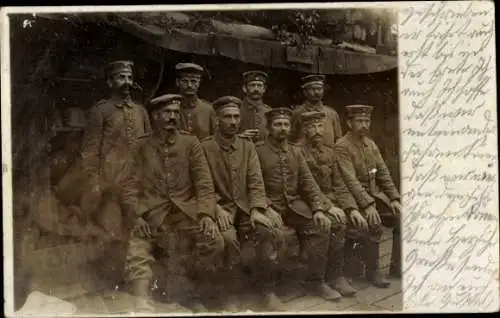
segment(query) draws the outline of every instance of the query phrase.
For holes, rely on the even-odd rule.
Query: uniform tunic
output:
[[[150,132],[151,128],[148,113],[143,107],[129,100],[111,98],[99,101],[90,111],[89,121],[86,133],[83,138],[82,161],[83,168],[91,177],[95,181],[105,183],[119,184],[125,174],[125,168],[130,157],[135,151],[137,138]]]
[[[313,210],[323,210],[323,205],[321,192],[311,173],[303,156],[299,148],[286,144],[281,147],[269,139],[257,146],[257,152],[259,156],[263,177],[265,181],[265,187],[269,203],[274,209],[281,213],[290,209],[294,212],[306,218],[311,219]]]
[[[267,111],[271,110],[271,107],[267,105],[262,102],[256,103],[249,99],[245,98],[242,105],[241,109],[241,132],[242,132],[248,129],[259,129],[259,135],[252,141],[261,141],[266,139],[268,134],[266,114]]]
[[[313,220],[313,211],[324,210],[323,196],[319,187],[315,181],[301,152],[300,148],[287,144],[280,146],[269,138],[264,142],[258,145],[257,150],[261,165],[267,195],[270,205],[283,216],[283,220],[287,226],[296,230],[302,250],[307,256],[307,281],[317,283],[324,283],[328,257],[328,251],[330,243],[330,233],[322,233]]]
[[[206,138],[202,143],[213,178],[219,206],[232,214],[234,227],[222,232],[226,245],[230,267],[240,262],[240,242],[244,237],[251,238],[257,243],[258,266],[259,284],[263,289],[273,290],[274,284],[274,277],[271,269],[278,259],[283,251],[284,235],[281,230],[270,228],[257,222],[253,230],[249,222],[251,209],[257,209],[261,214],[266,211],[267,203],[264,184],[259,161],[253,142],[249,139],[235,136],[234,140],[227,140],[217,133],[213,136]],[[239,275],[239,271],[234,271],[233,275]],[[225,277],[229,279],[229,271]],[[239,280],[235,279],[232,284]]]
[[[360,140],[355,139],[351,133],[347,133],[344,137],[339,140],[335,148],[338,158],[339,165],[347,187],[355,198],[360,208],[364,209],[374,202],[374,197],[378,198],[386,204],[390,206],[390,202],[394,200],[399,200],[400,196],[394,184],[387,167],[377,146],[374,141],[367,137]]]
[[[216,115],[215,111],[210,103],[204,100],[198,98],[192,102],[186,102],[182,104],[181,108],[180,129],[192,133],[201,140],[211,135],[215,132],[216,124]]]
[[[146,138],[136,154],[133,165],[133,172],[128,176],[124,192],[124,204],[147,222],[155,235],[152,239],[145,238],[136,233],[132,234],[127,252],[126,271],[126,277],[128,281],[139,279],[152,279],[152,273],[150,263],[154,261],[152,250],[155,245],[167,250],[170,243],[165,241],[173,238],[168,234],[179,233],[180,237],[174,240],[176,251],[180,251],[187,267],[198,272],[216,268],[223,249],[223,241],[220,235],[213,239],[202,236],[199,226],[200,217],[206,216],[213,217],[215,206],[215,197],[213,185],[209,169],[198,139],[194,136],[185,132],[179,132],[167,140],[161,140],[156,135]],[[190,242],[187,246],[195,246],[195,251],[185,251],[185,242]]]
[[[332,148],[322,145],[318,145],[317,147],[313,147],[310,145],[301,146],[303,155],[316,181],[324,195],[325,209],[329,209],[332,205],[347,211],[354,209],[358,209],[356,202],[347,188],[340,173],[335,152]]]
[[[342,135],[342,131],[340,118],[337,112],[332,108],[322,104],[314,105],[307,101],[305,103],[296,107],[293,112],[292,125],[292,132],[290,138],[293,143],[301,144],[305,143],[301,114],[305,112],[315,111],[324,112],[326,115],[325,123],[324,140],[325,145],[333,147],[335,143]]]

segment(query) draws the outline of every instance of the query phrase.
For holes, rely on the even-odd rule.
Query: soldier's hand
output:
[[[134,229],[131,231],[136,232],[140,235],[147,238],[151,238],[152,237],[152,233],[151,229],[149,225],[142,217],[138,217],[135,222]]]
[[[316,211],[313,216],[313,220],[316,226],[318,226],[322,232],[326,233],[330,231],[331,225],[331,220],[321,211]]]
[[[337,207],[332,206],[328,211],[328,213],[334,217],[338,222],[342,224],[346,224],[347,222],[346,216],[344,211],[341,209]]]
[[[271,207],[268,207],[265,213],[265,214],[272,222],[274,226],[275,227],[279,228],[284,227],[284,223],[280,214]]]
[[[380,224],[381,223],[381,219],[379,214],[374,205],[373,204],[371,205],[365,209],[365,213],[368,221],[368,224],[372,227],[373,227]]]
[[[392,211],[394,215],[400,215],[401,211],[401,205],[398,200],[393,200],[391,203]]]
[[[200,224],[201,230],[203,234],[204,235],[211,238],[211,239],[215,239],[216,236],[218,231],[217,225],[211,218],[207,216],[203,216],[200,220]]]
[[[368,224],[365,219],[361,214],[360,212],[356,210],[352,210],[350,213],[350,218],[355,228],[361,229],[365,231],[368,231]]]
[[[259,223],[269,228],[272,228],[273,226],[273,222],[267,217],[256,209],[252,209],[250,217],[250,221],[252,228],[255,228],[256,223]]]
[[[233,224],[232,216],[229,212],[225,210],[220,207],[219,206],[216,210],[216,216],[218,225],[221,231],[225,231],[231,228],[232,222]]]

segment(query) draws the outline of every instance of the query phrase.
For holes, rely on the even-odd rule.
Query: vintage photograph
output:
[[[12,232],[14,280],[14,309],[18,314],[71,315],[202,313],[398,311],[402,309],[398,65],[397,10],[354,7],[339,9],[226,10],[170,11],[9,13],[12,165]]]

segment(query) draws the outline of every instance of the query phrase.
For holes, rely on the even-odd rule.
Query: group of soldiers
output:
[[[225,310],[237,311],[237,295],[242,286],[237,283],[241,274],[241,247],[244,240],[256,241],[255,279],[259,287],[263,306],[269,310],[285,310],[275,292],[276,273],[286,253],[285,227],[294,228],[299,240],[301,261],[305,264],[306,272],[303,282],[308,291],[330,301],[354,296],[356,292],[344,275],[344,258],[350,254],[356,244],[360,246],[368,280],[375,286],[386,289],[390,283],[379,267],[379,246],[383,225],[393,228],[393,243],[390,276],[401,277],[400,242],[400,197],[377,146],[367,135],[370,125],[372,107],[363,105],[346,106],[348,131],[343,135],[339,116],[335,110],[322,103],[325,76],[309,75],[303,78],[302,88],[307,101],[294,109],[270,107],[263,102],[268,80],[267,73],[260,71],[250,71],[243,74],[243,100],[233,96],[223,96],[211,103],[199,98],[198,93],[204,69],[195,63],[180,63],[176,65],[176,83],[179,93],[159,96],[143,106],[131,100],[130,94],[133,87],[133,61],[115,61],[106,66],[106,79],[111,95],[92,107],[81,150],[81,173],[86,179],[85,186],[89,193],[80,198],[81,205],[95,205],[103,200],[114,204],[115,208],[98,208],[98,224],[114,239],[127,241],[124,262],[124,277],[135,297],[137,311],[152,311],[150,296],[156,248],[167,249],[174,232],[188,256],[183,263],[188,277],[199,292],[192,295],[194,307],[203,311],[203,295],[217,293]]]

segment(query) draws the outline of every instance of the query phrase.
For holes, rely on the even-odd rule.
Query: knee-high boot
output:
[[[363,254],[366,267],[366,277],[374,286],[382,288],[387,288],[390,284],[390,283],[380,270],[379,265],[379,256],[380,243],[376,240],[367,240],[363,245]]]

